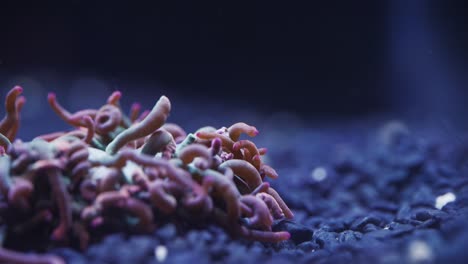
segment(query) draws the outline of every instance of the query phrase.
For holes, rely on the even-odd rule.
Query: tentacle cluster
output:
[[[3,150],[0,160],[0,199],[7,205],[9,217],[0,214],[0,220],[8,221],[14,232],[23,233],[40,226],[49,228],[49,238],[63,244],[78,244],[82,250],[99,234],[120,228],[135,232],[151,232],[160,221],[170,216],[185,221],[196,219],[209,219],[225,227],[232,235],[265,242],[278,242],[289,238],[289,232],[272,232],[273,221],[283,218],[292,218],[293,214],[279,195],[265,180],[266,176],[273,179],[279,177],[274,169],[263,163],[261,156],[267,152],[265,148],[258,148],[252,140],[240,138],[244,134],[252,138],[260,133],[256,128],[241,122],[223,128],[204,127],[193,133],[186,133],[178,124],[166,123],[172,106],[167,97],[162,96],[151,110],[140,114],[141,106],[134,103],[127,117],[122,111],[119,103],[121,92],[112,93],[105,104],[98,109],[87,109],[71,113],[58,103],[54,93],[48,95],[49,104],[59,117],[75,129],[39,136],[30,142],[13,141],[19,125],[19,112],[25,100],[19,96],[23,89],[15,86],[6,97],[6,117],[0,122],[0,146]],[[11,261],[17,257],[27,263],[33,263],[31,256],[0,249],[0,261]],[[56,258],[43,255],[44,263],[61,263]]]

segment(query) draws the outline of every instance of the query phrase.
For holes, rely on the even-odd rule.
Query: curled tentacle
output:
[[[89,145],[91,142],[94,136],[95,130],[95,125],[91,117],[89,116],[85,116],[83,122],[84,120],[85,126],[86,124],[87,131],[86,135],[83,141],[87,144]]]
[[[213,195],[216,197],[221,197],[225,203],[227,215],[228,217],[228,221],[233,222],[237,222],[241,214],[239,200],[240,194],[236,188],[232,181],[228,180],[225,176],[218,172],[213,170],[208,169],[203,172],[205,177],[211,177],[213,180]]]
[[[204,191],[205,192],[201,195],[197,195],[197,196],[186,199],[184,205],[193,211],[200,211],[209,212],[212,210],[213,206],[213,202],[209,195],[210,191],[214,184],[214,180],[211,177],[207,176],[208,177],[203,177],[202,183],[202,187]]]
[[[97,134],[102,135],[106,135],[113,131],[118,127],[122,120],[122,114],[119,108],[111,104],[107,104],[109,105],[105,105],[98,110],[94,119],[95,125],[95,130]]]
[[[259,154],[258,154],[254,156],[253,156],[250,161],[251,164],[259,171],[260,171],[262,166],[262,162],[261,158]]]
[[[6,136],[10,141],[14,140],[15,135],[11,135],[12,131],[16,134],[17,127],[19,124],[19,118],[17,104],[16,104],[18,96],[23,92],[23,88],[19,86],[15,86],[14,88],[10,90],[6,97],[5,102],[5,106],[6,114],[4,118],[0,122],[0,133]]]
[[[67,154],[68,159],[66,165],[67,170],[71,172],[71,177],[74,184],[78,183],[84,177],[88,174],[90,166],[90,162],[88,161],[89,153],[87,145],[81,141],[74,141],[69,147]]]
[[[258,131],[254,126],[246,125],[248,124],[241,122],[239,122],[234,124],[228,128],[229,137],[234,141],[237,141],[240,137],[241,134],[244,133],[251,137],[257,136],[259,132]]]
[[[144,154],[151,156],[155,156],[157,153],[162,152],[162,157],[166,159],[170,159],[176,148],[176,144],[174,140],[172,135],[164,129],[159,129],[150,136],[146,141],[141,151]]]
[[[128,194],[123,192],[117,191],[107,191],[109,192],[105,192],[98,195],[94,203],[94,206],[100,210],[104,210],[111,207],[121,207],[125,204],[125,200],[128,198]]]
[[[132,124],[135,123],[138,118],[139,113],[141,109],[141,104],[136,102],[131,105],[131,107],[129,117]]]
[[[218,155],[221,151],[222,146],[222,142],[221,139],[217,138],[214,138],[211,142],[210,151],[212,156]]]
[[[286,204],[280,196],[274,189],[270,187],[267,192],[270,195],[276,200],[279,206],[284,214],[286,218],[291,219],[295,216],[294,215],[293,213]]]
[[[268,207],[274,219],[279,219],[284,218],[285,215],[284,214],[280,206],[276,200],[270,194],[263,192],[261,192],[254,195],[264,201],[265,203]]]
[[[153,221],[154,217],[151,209],[148,205],[141,201],[135,198],[131,198],[126,199],[125,203],[122,208],[128,213],[136,217],[139,221],[137,225],[137,229],[144,232],[150,232],[154,229],[154,225]]]
[[[32,175],[34,168],[30,169],[30,165],[39,160],[43,159],[47,160],[49,159],[53,159],[54,155],[54,149],[53,145],[45,141],[37,139],[27,143],[24,143],[19,140],[16,140],[8,151],[8,153],[12,159],[11,166],[11,173],[17,175]]]
[[[150,207],[143,202],[135,198],[130,197],[128,192],[124,191],[108,191],[110,192],[105,192],[99,195],[92,206],[85,208],[82,213],[82,218],[89,221],[95,219],[103,214],[107,209],[114,208],[119,208],[137,218],[139,221],[137,225],[138,230],[145,232],[149,232],[153,230],[154,226],[153,221],[153,214]]]
[[[120,100],[123,94],[119,91],[115,91],[108,97],[107,101],[107,105],[109,106],[113,106],[118,109],[119,113],[121,117],[120,127],[125,128],[127,128],[132,125],[133,121],[131,116],[136,114],[135,120],[137,117],[138,113],[140,109],[138,104],[136,103],[132,104],[132,107],[130,111],[130,117],[125,115],[124,114],[121,108],[120,104]],[[134,109],[132,108],[137,107]],[[136,111],[136,113],[133,112]]]
[[[168,98],[163,95],[157,102],[149,114],[141,122],[134,124],[116,136],[109,144],[106,148],[106,152],[110,154],[114,154],[121,148],[126,144],[131,141],[144,137],[154,132],[162,126],[165,122],[169,114],[171,106],[170,102]]]
[[[66,110],[57,102],[55,93],[49,93],[48,96],[48,101],[51,107],[57,115],[61,118],[67,123],[73,126],[86,126],[82,117],[89,116],[92,118],[96,117],[97,110],[93,109],[88,109],[76,112],[77,113],[72,114]]]
[[[258,149],[254,143],[252,141],[248,140],[240,140],[236,142],[235,143],[233,146],[233,150],[235,151],[239,150],[243,148],[247,149],[252,158],[253,157],[256,155],[259,155]]]
[[[14,140],[16,138],[17,132],[19,128],[20,120],[20,113],[26,101],[25,97],[23,96],[19,96],[21,97],[18,97],[15,103],[16,111],[16,119],[17,119],[16,123],[12,126],[7,135],[7,136],[10,140]]]
[[[248,224],[249,227],[262,230],[271,231],[271,227],[273,223],[273,218],[270,213],[269,209],[263,200],[252,195],[245,195],[240,198],[240,202],[246,205],[252,209],[253,215],[247,218],[249,223]]]
[[[119,100],[120,100],[122,95],[120,91],[115,91],[108,97],[107,102],[107,104],[115,106],[118,106],[119,104]]]
[[[234,141],[226,135],[217,133],[216,131],[200,131],[195,134],[199,139],[206,140],[210,140],[210,141],[216,138],[219,138],[222,142],[222,146],[226,149],[230,151],[231,151],[234,144]]]
[[[13,183],[10,188],[8,194],[8,202],[13,206],[21,209],[26,210],[31,208],[29,201],[29,199],[33,191],[33,186],[31,182],[25,179],[17,177],[13,178]]]
[[[252,141],[248,140],[240,140],[233,145],[233,151],[237,151],[241,149],[244,149],[244,160],[246,160],[250,162],[257,170],[259,170],[261,166],[261,160],[258,148],[256,146]]]
[[[163,180],[156,180],[151,182],[149,186],[150,199],[153,205],[164,213],[169,214],[173,213],[175,210],[177,205],[177,201],[175,197],[170,194],[168,189],[167,182]]]
[[[261,164],[260,167],[260,174],[262,177],[262,179],[266,177],[264,176],[268,176],[269,178],[276,179],[279,177],[276,171],[271,167],[265,164]]]
[[[176,143],[180,143],[181,142],[186,138],[187,134],[183,128],[176,124],[172,123],[167,123],[163,125],[162,128],[169,132],[173,137]]]
[[[200,144],[192,144],[182,149],[178,155],[178,158],[182,160],[183,164],[187,165],[188,164],[192,162],[196,158],[200,158],[203,160],[202,169],[206,169],[210,167],[211,166],[212,156],[209,149],[205,146]]]
[[[264,155],[266,154],[268,149],[266,148],[258,148],[258,151],[259,155],[263,156]]]
[[[220,168],[227,167],[231,168],[233,170],[234,174],[238,176],[247,183],[248,187],[252,190],[259,186],[261,183],[262,185],[262,180],[259,173],[258,172],[255,167],[246,161],[244,160],[232,159],[224,162],[219,166]]]
[[[121,208],[125,205],[128,194],[118,191],[110,191],[99,194],[95,199],[93,204],[83,209],[81,213],[81,218],[86,221],[90,221],[94,226],[102,222],[101,216],[104,211],[110,208],[116,207]],[[97,222],[96,219],[100,219]]]

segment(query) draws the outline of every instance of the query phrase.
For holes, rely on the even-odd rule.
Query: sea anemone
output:
[[[272,231],[273,221],[285,218],[292,218],[293,214],[277,192],[265,180],[265,176],[274,179],[279,176],[274,169],[263,162],[261,156],[267,152],[265,148],[258,148],[253,141],[240,138],[243,134],[249,137],[255,137],[260,133],[255,127],[242,122],[223,128],[204,127],[193,133],[186,133],[181,125],[166,122],[171,112],[171,101],[165,96],[161,96],[152,109],[140,114],[141,104],[133,104],[128,116],[120,108],[121,92],[112,93],[105,104],[97,109],[86,109],[73,113],[68,112],[57,100],[55,94],[49,93],[48,102],[56,114],[75,129],[68,131],[61,131],[38,136],[28,143],[15,139],[18,130],[21,110],[25,101],[21,94],[23,89],[17,86],[8,93],[5,104],[6,114],[0,125],[0,203],[4,206],[0,213],[0,219],[9,234],[24,235],[38,228],[45,230],[47,239],[52,243],[63,246],[78,245],[81,250],[85,250],[88,244],[98,240],[104,235],[120,229],[133,233],[151,233],[161,223],[160,219],[174,219],[191,223],[192,219],[206,220],[221,226],[233,236],[264,242],[279,242],[290,238],[290,233],[283,231]],[[17,252],[0,248],[0,262],[43,263],[63,263],[60,258],[48,255],[35,255]]]

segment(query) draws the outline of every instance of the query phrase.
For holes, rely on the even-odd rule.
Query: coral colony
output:
[[[0,223],[7,227],[7,234],[18,235],[25,234],[38,227],[46,231],[49,242],[64,245],[77,245],[82,250],[109,232],[123,230],[133,233],[149,233],[158,227],[159,219],[173,219],[190,222],[212,222],[221,226],[233,236],[264,242],[277,242],[289,239],[291,235],[286,231],[273,232],[271,228],[274,220],[293,217],[292,212],[278,194],[263,178],[268,177],[274,179],[278,177],[274,169],[261,161],[266,149],[257,147],[251,140],[239,138],[243,133],[252,138],[258,134],[258,129],[242,122],[218,129],[208,126],[188,134],[178,125],[166,122],[171,110],[171,102],[163,95],[150,111],[140,112],[140,104],[133,104],[128,115],[123,113],[119,103],[121,92],[115,92],[110,95],[105,105],[98,109],[85,109],[72,114],[61,106],[52,92],[48,96],[48,102],[57,115],[74,128],[70,131],[62,131],[38,136],[28,143],[15,138],[19,125],[21,109],[25,102],[21,87],[16,86],[7,94],[5,102],[6,114],[0,125],[0,204]],[[0,262],[41,263],[64,263],[58,256],[28,254],[0,248]]]

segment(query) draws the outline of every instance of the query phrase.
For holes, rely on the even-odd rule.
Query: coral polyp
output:
[[[21,95],[23,89],[17,86],[8,93],[5,104],[6,114],[0,125],[0,201],[2,205],[0,219],[7,228],[7,234],[24,235],[38,228],[46,231],[46,240],[54,244],[65,246],[77,245],[81,250],[85,250],[89,244],[114,231],[149,234],[168,219],[189,223],[194,221],[214,223],[221,226],[233,236],[264,242],[279,242],[290,238],[290,233],[283,231],[272,231],[273,221],[285,218],[292,218],[293,214],[277,192],[265,180],[265,176],[274,179],[279,176],[274,169],[261,160],[267,149],[257,147],[253,141],[241,137],[256,137],[260,133],[255,127],[242,122],[223,128],[205,127],[189,134],[179,124],[167,123],[172,107],[169,99],[162,95],[152,109],[140,114],[141,106],[135,103],[126,115],[120,107],[121,92],[112,93],[105,104],[97,109],[85,109],[71,114],[60,104],[53,93],[49,94],[48,101],[55,113],[74,129],[39,135],[30,142],[24,142],[16,138],[20,119],[20,112],[25,100]],[[0,248],[0,262],[43,263],[61,263],[61,259],[53,256],[30,255]]]

